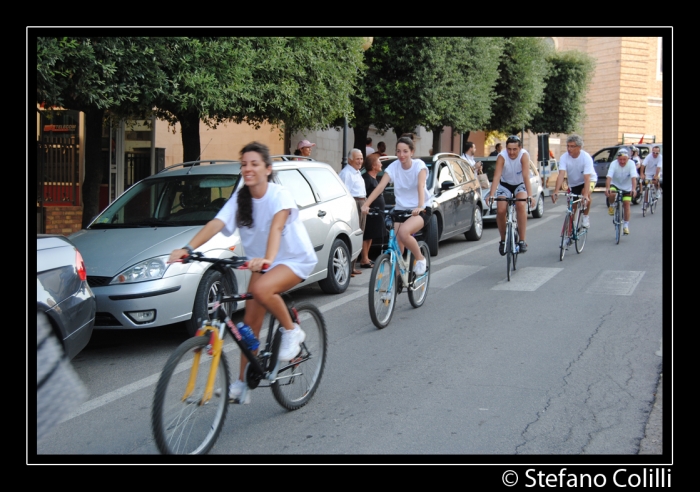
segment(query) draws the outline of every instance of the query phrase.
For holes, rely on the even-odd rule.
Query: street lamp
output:
[[[341,169],[345,167],[348,164],[347,159],[347,153],[348,155],[347,146],[348,123],[347,115],[344,115],[343,130],[343,140],[341,165]],[[364,43],[363,41],[362,50],[365,51],[370,48],[373,42],[373,37],[363,37]]]

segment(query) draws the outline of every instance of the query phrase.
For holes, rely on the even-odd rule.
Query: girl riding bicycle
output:
[[[406,246],[417,260],[413,270],[418,276],[426,272],[426,261],[413,234],[421,230],[427,223],[432,212],[431,208],[433,197],[426,185],[428,170],[426,165],[421,159],[412,159],[415,148],[413,141],[410,137],[402,137],[397,140],[396,153],[398,159],[390,164],[385,170],[382,179],[367,199],[362,207],[362,213],[367,214],[371,205],[383,192],[385,188],[390,182],[394,182],[395,210],[411,210],[413,215],[402,224],[395,224],[397,239],[402,252]]]
[[[227,236],[232,235],[238,228],[245,254],[249,257],[248,267],[252,273],[247,290],[253,294],[253,299],[247,299],[243,321],[250,326],[258,339],[266,311],[270,311],[283,327],[279,361],[289,361],[298,353],[306,335],[297,324],[293,323],[287,308],[280,294],[292,288],[311,274],[317,262],[317,257],[292,195],[283,187],[273,182],[272,162],[268,147],[258,142],[252,142],[241,149],[241,173],[243,184],[224,205],[217,215],[202,228],[185,247],[172,251],[169,260],[170,264],[189,254],[220,232]],[[241,357],[239,378],[229,387],[229,398],[238,399],[246,386],[243,380],[247,358]],[[249,403],[250,393],[246,393],[245,403]]]

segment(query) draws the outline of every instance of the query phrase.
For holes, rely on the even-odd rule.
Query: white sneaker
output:
[[[301,350],[300,344],[305,340],[305,333],[295,322],[294,329],[290,331],[280,327],[280,331],[282,332],[282,336],[278,360],[283,361],[288,361],[294,358]]]
[[[417,260],[414,266],[413,270],[416,275],[419,276],[424,274],[427,268],[427,263],[426,259],[422,259],[424,260]]]
[[[590,221],[588,216],[584,215],[582,220],[582,224],[583,228],[589,228],[590,224]]]
[[[234,383],[230,384],[229,389],[229,395],[228,393],[229,400],[232,400],[242,404],[249,404],[251,400],[250,391],[246,383],[242,381],[237,379]],[[244,393],[243,401],[240,401],[241,397]]]

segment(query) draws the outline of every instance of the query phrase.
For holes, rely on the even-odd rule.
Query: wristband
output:
[[[193,254],[193,250],[189,243],[182,248],[183,249],[185,249],[187,251],[188,255],[192,255]]]

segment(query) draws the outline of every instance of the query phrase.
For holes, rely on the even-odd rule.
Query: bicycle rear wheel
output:
[[[616,244],[619,244],[620,237],[622,224],[621,217],[622,213],[621,212],[621,202],[616,202],[615,205],[614,217],[615,229],[615,238]]]
[[[570,235],[569,226],[570,228],[570,214],[568,211],[565,215],[564,222],[562,228],[560,243],[560,261],[564,261],[563,260],[567,246],[567,240]]]
[[[373,323],[377,328],[382,329],[388,325],[393,314],[397,292],[397,278],[391,275],[398,275],[392,271],[391,256],[387,253],[383,253],[377,258],[370,277],[368,298],[370,315]]]
[[[420,307],[425,301],[428,291],[430,276],[430,252],[427,243],[420,241],[418,243],[422,254],[426,259],[426,273],[416,278],[408,287],[408,295],[411,305],[415,308]],[[412,269],[416,261],[412,253],[411,252],[409,265],[412,271],[408,274],[415,276]]]
[[[295,307],[297,313],[298,323],[305,334],[305,339],[301,346],[301,350],[297,357],[288,362],[282,363],[275,380],[271,385],[273,396],[280,405],[289,410],[295,410],[304,406],[312,398],[318,387],[325,367],[327,348],[327,331],[324,317],[320,311],[315,305],[308,303],[301,303]],[[278,320],[271,316],[269,329],[277,336],[281,336],[279,332],[280,326]]]
[[[658,202],[657,193],[655,186],[651,188],[649,192],[652,196],[649,206],[650,206],[650,211],[653,215]]]
[[[213,357],[207,354],[208,336],[198,336],[185,341],[175,350],[166,363],[156,386],[151,417],[152,431],[159,451],[164,454],[203,454],[208,452],[214,444],[220,433],[228,410],[229,371],[225,355],[222,350],[217,369],[212,367]],[[211,398],[205,402],[203,398],[206,382],[212,368],[216,373]],[[192,372],[195,355],[197,351],[201,353],[191,391],[187,393],[188,383]]]
[[[583,218],[585,215],[579,210],[577,214],[578,218],[576,222],[575,243],[575,247],[578,254],[580,254],[583,250],[585,245],[588,229],[583,226]]]

